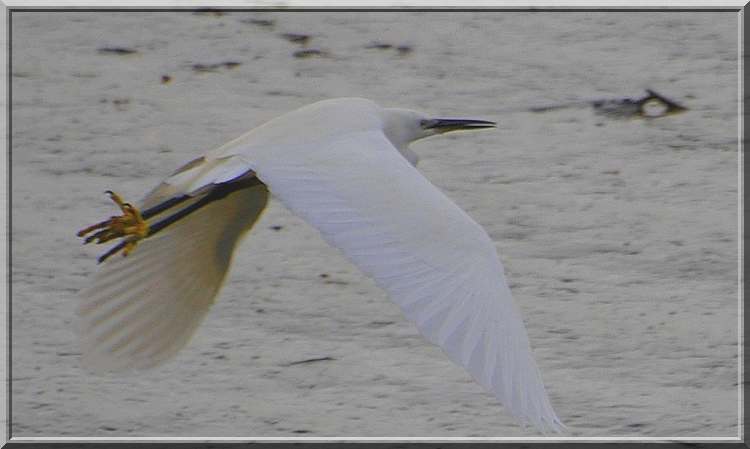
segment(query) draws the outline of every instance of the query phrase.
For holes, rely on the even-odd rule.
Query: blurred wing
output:
[[[140,242],[135,250],[126,257],[116,254],[102,263],[90,286],[81,292],[81,301],[78,310],[84,365],[98,371],[139,369],[154,366],[175,355],[188,341],[214,301],[227,272],[235,246],[242,234],[251,228],[265,207],[269,194],[263,184],[236,191],[217,201],[211,203]],[[148,207],[184,193],[179,184],[170,182],[170,178],[144,198],[143,206]],[[155,222],[177,210],[169,210],[155,217]],[[188,205],[189,201],[176,208],[178,210]]]
[[[414,168],[380,132],[361,132],[339,139],[283,150],[284,157],[277,157],[281,150],[260,152],[255,149],[235,150],[235,159],[244,161],[287,207],[318,229],[326,241],[341,251],[384,289],[428,340],[440,346],[454,362],[466,368],[476,381],[488,389],[522,422],[533,424],[542,430],[559,430],[562,425],[551,407],[531,351],[521,316],[511,297],[494,245],[484,230]]]

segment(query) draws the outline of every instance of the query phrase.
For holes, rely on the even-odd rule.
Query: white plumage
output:
[[[406,146],[415,140],[450,130],[487,127],[488,122],[431,119],[412,111],[382,108],[365,99],[338,99],[316,103],[284,115],[211,152],[198,162],[168,178],[143,201],[144,208],[183,194],[194,195],[196,201],[214,186],[254,173],[263,184],[230,193],[143,240],[129,256],[108,258],[83,296],[80,309],[85,362],[92,367],[106,370],[150,367],[170,357],[185,345],[218,293],[238,239],[254,224],[266,203],[268,190],[286,206],[318,230],[327,242],[341,251],[362,271],[375,280],[428,340],[440,346],[453,361],[467,369],[474,379],[488,390],[522,423],[530,423],[542,431],[563,429],[551,406],[530,349],[521,315],[511,296],[493,243],[483,229],[413,167],[417,159]]]

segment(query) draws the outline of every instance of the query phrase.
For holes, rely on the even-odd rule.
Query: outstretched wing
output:
[[[482,228],[415,169],[390,143],[381,132],[368,131],[298,147],[268,149],[234,148],[225,153],[237,167],[250,168],[288,208],[318,229],[326,241],[343,252],[350,260],[384,289],[428,340],[440,346],[454,362],[466,368],[475,380],[492,392],[516,417],[543,430],[561,430],[562,424],[551,407],[531,351],[520,312],[514,303],[493,243]],[[211,179],[204,179],[195,184],[196,188]]]
[[[89,287],[82,291],[78,312],[84,365],[98,371],[139,369],[154,366],[171,357],[186,344],[208,311],[220,289],[228,269],[234,249],[240,237],[253,226],[266,205],[268,194],[266,187],[260,183],[237,190],[226,188],[234,181],[228,180],[221,184],[209,184],[186,200],[154,217],[151,225],[203,199],[217,188],[232,190],[229,194],[180,219],[140,242],[135,250],[126,257],[116,254],[102,262]],[[147,209],[185,195],[184,182],[175,182],[175,178],[195,169],[193,176],[206,171],[202,166],[206,162],[198,160],[192,167],[185,166],[148,195],[142,202],[143,209]],[[236,182],[248,183],[240,176]]]

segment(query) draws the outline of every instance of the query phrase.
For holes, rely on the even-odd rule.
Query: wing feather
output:
[[[137,248],[126,257],[114,256],[102,263],[91,285],[81,292],[81,300],[78,310],[84,364],[97,371],[129,370],[152,367],[170,358],[186,344],[208,311],[222,284],[228,269],[232,253],[238,240],[258,219],[266,204],[269,195],[264,185],[238,190],[210,204],[139,243]],[[147,197],[142,204],[152,205],[184,192],[172,184],[164,183]],[[192,170],[202,171],[200,164],[192,164],[175,175],[182,176]]]
[[[562,424],[552,409],[531,351],[520,312],[514,303],[492,241],[483,229],[409,164],[380,132],[351,133],[333,142],[310,144],[290,157],[278,157],[278,151],[258,152],[235,150],[256,174],[286,206],[319,230],[325,241],[342,251],[351,261],[383,288],[428,340],[440,346],[454,362],[463,366],[482,385],[489,390],[523,423],[531,423],[543,431],[562,429]]]

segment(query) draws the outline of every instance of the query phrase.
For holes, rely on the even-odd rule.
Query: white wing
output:
[[[452,360],[467,369],[474,379],[489,390],[523,423],[530,423],[542,430],[561,430],[562,424],[551,407],[531,351],[521,315],[513,301],[492,241],[481,227],[435,187],[398,153],[380,131],[368,131],[298,147],[268,148],[236,148],[225,153],[232,163],[251,169],[288,208],[318,229],[326,241],[341,250],[350,260],[384,289],[428,340],[442,347]],[[194,188],[211,181],[203,178]]]

